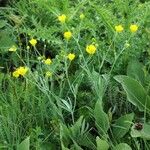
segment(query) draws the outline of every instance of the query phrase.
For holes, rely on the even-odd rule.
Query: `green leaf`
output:
[[[17,150],[29,150],[30,144],[30,137],[28,137],[18,145]]]
[[[83,135],[85,136],[81,136],[83,137],[79,139],[78,142],[79,145],[84,146],[91,150],[95,150],[96,148],[95,143],[95,139],[94,135],[93,135],[88,132]]]
[[[107,141],[103,140],[98,137],[96,137],[97,149],[98,150],[108,150],[109,148],[109,143],[108,145]]]
[[[131,148],[128,144],[124,143],[121,143],[117,145],[112,149],[115,150],[133,150]]]
[[[82,135],[82,134],[86,132],[87,128],[85,127],[87,127],[85,123],[85,119],[84,121],[83,116],[79,116],[81,117],[75,122],[75,124],[70,127],[71,135],[74,139],[78,139],[78,137]]]
[[[0,41],[1,45],[0,43],[0,48],[1,52],[0,50],[1,53],[8,51],[8,50],[13,44],[14,46],[14,42],[15,43],[13,38],[10,34],[9,31],[5,30],[1,30],[3,31],[0,31]]]
[[[138,82],[139,80],[141,84],[144,84],[144,80],[145,76],[143,69],[143,65],[139,62],[136,60],[131,60],[128,65],[127,70],[127,75],[137,80]]]
[[[120,139],[121,138],[128,132],[132,122],[134,115],[132,112],[131,114],[127,114],[123,116],[122,116],[118,119],[116,121],[112,129],[113,130],[113,134],[116,139]]]
[[[103,134],[103,135],[107,133],[107,129],[108,130],[110,126],[109,121],[109,119],[107,115],[103,110],[102,103],[100,100],[98,100],[95,105],[94,114],[95,119],[95,123],[100,135]]]
[[[0,28],[3,28],[7,23],[7,21],[5,20],[0,20]]]
[[[74,141],[73,140],[74,145],[73,143],[71,150],[84,150]]]
[[[131,136],[135,138],[139,137],[147,140],[150,140],[150,124],[144,123],[143,126],[142,130],[138,130],[134,127],[136,126],[132,126],[131,132]]]
[[[138,107],[140,111],[144,111],[145,109],[146,108],[149,112],[150,110],[150,99],[149,94],[148,96],[144,88],[139,82],[132,78],[124,75],[119,75],[114,77],[118,82],[122,84],[123,88],[126,92],[128,100],[134,105]]]

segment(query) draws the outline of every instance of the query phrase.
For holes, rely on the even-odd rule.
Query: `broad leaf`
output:
[[[144,138],[142,139],[150,140],[150,124],[145,123],[144,125],[143,123],[143,126],[141,130],[138,130],[135,128],[135,124],[133,127],[132,125],[131,136],[136,138],[139,137]]]
[[[6,20],[1,20],[0,23],[0,29],[6,26],[7,22]]]
[[[116,139],[120,139],[121,138],[128,132],[132,122],[134,115],[132,112],[131,114],[127,114],[123,116],[122,116],[118,119],[116,121],[112,129],[113,130],[113,134]]]
[[[136,60],[131,60],[128,65],[127,71],[127,75],[135,79],[141,83],[142,84],[144,84],[144,79],[145,77],[142,64]]]
[[[108,150],[109,149],[109,145],[107,141],[103,140],[98,137],[96,137],[97,149],[98,150]]]
[[[121,143],[117,145],[112,149],[115,150],[133,150],[131,148],[128,144],[124,143]]]
[[[30,137],[28,137],[18,145],[17,150],[29,150],[30,144]]]
[[[120,83],[121,83],[125,91],[126,91],[128,100],[133,104],[138,107],[140,111],[144,111],[145,109],[146,108],[149,112],[150,110],[150,99],[149,94],[148,96],[145,90],[141,84],[139,82],[132,78],[124,75],[120,75],[118,76],[113,77]]]

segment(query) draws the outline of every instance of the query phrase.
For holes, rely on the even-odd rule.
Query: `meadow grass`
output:
[[[150,65],[149,61],[150,39],[150,5],[149,1],[131,0],[79,0],[70,1],[68,0],[44,0],[14,0],[4,7],[0,7],[0,79],[0,149],[16,150],[60,150],[58,149],[67,150],[128,150],[132,149],[141,150],[150,150],[150,126],[149,122],[150,104],[150,80],[149,69]]]

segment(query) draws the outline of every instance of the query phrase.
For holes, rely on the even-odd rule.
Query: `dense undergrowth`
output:
[[[150,2],[142,0],[74,0],[15,0],[10,2],[4,7],[0,7],[0,111],[0,149],[16,150],[60,150],[119,150],[149,150],[150,148],[150,80],[150,42]]]

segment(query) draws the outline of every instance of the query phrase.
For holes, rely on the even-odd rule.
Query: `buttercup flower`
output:
[[[44,61],[44,62],[46,65],[50,65],[52,62],[53,61],[49,58]]]
[[[35,46],[37,44],[37,40],[32,38],[29,42],[32,46]]]
[[[75,60],[75,54],[73,53],[69,53],[67,56],[67,57],[71,62],[74,58]]]
[[[45,77],[51,77],[52,75],[53,74],[49,71],[47,71],[45,75],[47,76]]]
[[[19,67],[17,70],[17,71],[19,74],[19,75],[23,76],[27,73],[28,69],[27,67]]]
[[[92,43],[91,45],[87,45],[86,50],[86,52],[92,55],[93,54],[96,52],[96,48]]]
[[[17,70],[15,70],[12,75],[14,75],[12,76],[18,78],[19,76],[19,74]]]
[[[13,72],[13,76],[17,78],[21,75],[22,76],[23,76],[27,73],[28,69],[27,67],[20,67],[18,68]]]
[[[64,33],[64,38],[68,40],[72,37],[72,33],[69,31],[68,31]]]
[[[82,14],[80,14],[80,18],[82,21],[85,17],[85,16],[82,12]]]
[[[124,29],[122,25],[119,25],[115,26],[115,28],[116,32],[120,32],[119,33],[123,31]]]
[[[134,33],[135,32],[138,30],[138,26],[134,24],[130,25],[130,31]]]
[[[9,51],[14,52],[18,49],[17,48],[14,44],[10,49],[9,47]]]
[[[63,14],[59,16],[58,15],[58,19],[61,23],[65,23],[67,17],[65,17],[67,16]]]

